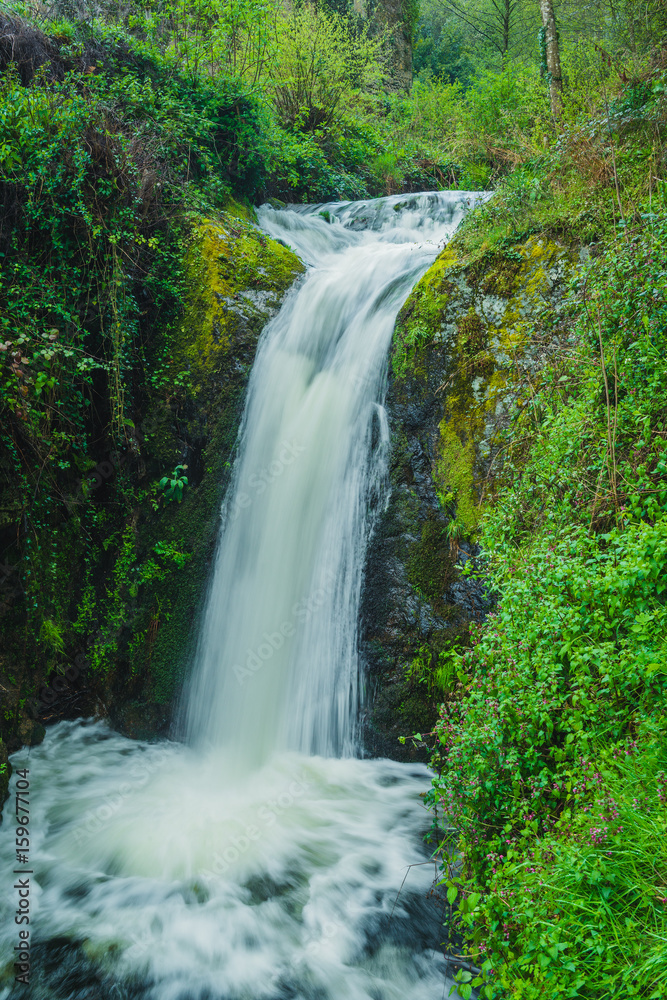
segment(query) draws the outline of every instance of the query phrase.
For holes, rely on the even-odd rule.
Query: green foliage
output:
[[[507,173],[509,167],[533,155],[544,153],[543,136],[552,136],[553,130],[547,91],[541,85],[537,68],[510,62],[502,71],[480,70],[465,90],[459,81],[447,82],[438,79],[416,80],[409,98],[396,98],[391,102],[392,144],[389,149],[402,149],[401,160],[417,158],[417,148],[421,164],[434,172],[440,186],[471,189],[488,186],[492,178]]]
[[[140,565],[132,568],[136,578],[131,584],[129,589],[132,597],[136,598],[142,585],[165,581],[172,569],[183,569],[192,557],[190,553],[181,551],[182,543],[177,544],[160,541],[153,546],[152,552],[158,559],[150,558]]]
[[[413,67],[415,74],[419,80],[426,83],[433,78],[447,84],[460,83],[465,87],[474,76],[474,65],[465,43],[460,26],[447,23],[431,9],[422,12],[422,16],[418,24],[413,49]]]
[[[548,101],[547,77],[540,68],[539,5],[515,5],[510,54],[500,63],[489,55],[493,46],[482,41],[489,12],[493,21],[504,5],[495,5],[495,14],[484,0],[424,1],[415,50],[415,69],[418,77],[410,98],[393,100],[391,110],[395,133],[387,149],[402,148],[409,158],[415,145],[434,170],[442,187],[491,187],[519,165],[536,165],[547,178],[556,160],[561,170],[564,152],[581,179],[581,209],[591,188],[610,181],[613,171],[611,140],[623,143],[628,129],[649,131],[665,113],[655,103],[652,109],[641,103],[648,91],[657,96],[650,74],[661,79],[660,37],[664,29],[664,4],[648,3],[641,18],[627,5],[622,11],[606,4],[587,5],[565,2],[559,6],[560,51],[565,83],[563,118],[565,130],[555,126]],[[562,176],[552,177],[555,197],[563,192]]]
[[[493,503],[483,522],[481,541],[489,563],[487,576],[501,597],[497,612],[473,630],[470,650],[448,654],[466,688],[462,699],[449,703],[437,728],[433,801],[456,824],[463,865],[461,874],[446,881],[461,903],[457,918],[482,975],[467,980],[489,998],[661,996],[666,988],[667,856],[662,848],[666,823],[664,724],[667,718],[667,443],[667,275],[664,264],[667,224],[648,212],[644,224],[633,236],[615,238],[600,259],[584,266],[571,285],[571,335],[566,348],[554,358],[531,405],[516,415],[507,435],[508,456]]]
[[[12,490],[23,513],[31,517],[28,498],[36,496],[31,472],[37,466],[41,489],[59,497],[77,471],[85,471],[90,440],[109,435],[108,448],[127,445],[132,436],[133,374],[143,366],[142,341],[158,314],[163,325],[178,314],[182,301],[183,227],[178,215],[191,205],[220,205],[231,190],[254,197],[264,178],[273,147],[266,109],[234,83],[188,78],[164,55],[111,26],[55,25],[58,40],[75,43],[87,70],[70,70],[64,45],[54,63],[25,84],[11,62],[0,78],[0,194],[5,205],[0,231],[0,410],[3,414],[3,443],[14,464]],[[95,63],[85,55],[89,45],[96,46]]]
[[[256,87],[268,60],[275,52],[275,27],[277,12],[276,6],[263,0],[196,0],[189,5],[167,4],[163,13],[154,14],[152,24],[153,36],[157,42],[161,34],[167,36],[171,43],[167,52],[168,57],[194,77],[224,77],[241,80],[251,90]],[[136,27],[144,28],[139,20]]]
[[[49,650],[59,654],[63,653],[64,647],[64,639],[62,633],[62,629],[54,622],[50,619],[46,618],[42,621],[39,634],[39,641]]]
[[[312,132],[340,120],[343,109],[359,98],[360,90],[367,90],[382,80],[381,52],[384,40],[382,36],[371,38],[367,27],[356,27],[351,19],[315,6],[304,4],[293,8],[289,15],[278,17],[276,29],[276,49],[263,82],[281,124],[305,132]]]
[[[418,684],[424,686],[429,696],[433,695],[435,688],[435,678],[433,668],[433,655],[432,651],[429,647],[425,646],[420,648],[417,655],[407,666],[405,672],[405,679],[410,685]],[[421,740],[421,734],[416,734],[415,739]],[[404,738],[401,742],[405,742]]]
[[[175,500],[180,503],[182,499],[184,490],[188,483],[188,478],[183,473],[187,469],[187,465],[177,465],[171,476],[163,477],[159,483],[159,488],[163,491],[163,495],[167,501]]]

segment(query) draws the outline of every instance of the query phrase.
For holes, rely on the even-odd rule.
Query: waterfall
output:
[[[425,766],[361,758],[355,745],[355,724],[363,685],[357,651],[357,619],[367,539],[385,495],[389,432],[383,404],[388,350],[399,306],[477,195],[444,193],[402,196],[363,202],[258,211],[263,230],[293,246],[310,268],[262,335],[253,367],[193,675],[184,697],[186,743],[129,741],[98,720],[62,722],[50,728],[42,745],[13,755],[14,770],[30,769],[30,985],[19,989],[28,1000],[413,1000],[439,1000],[452,986],[440,948],[442,909],[427,898],[433,875],[422,840],[431,820],[420,799],[431,779]],[[0,899],[0,1000],[14,997],[15,897],[10,881]],[[15,828],[6,820],[0,831],[0,868],[8,873],[16,867]]]
[[[367,538],[386,472],[388,429],[383,405],[387,353],[398,310],[414,284],[461,219],[472,197],[453,192],[304,208],[298,211],[259,210],[263,229],[291,244],[311,266],[307,277],[263,334],[251,377],[233,480],[225,505],[222,534],[205,615],[196,671],[188,697],[187,730],[191,743],[227,746],[239,767],[258,765],[279,749],[332,756],[352,755],[360,689],[357,647],[357,616]]]

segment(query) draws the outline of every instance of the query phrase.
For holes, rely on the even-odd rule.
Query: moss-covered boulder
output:
[[[119,729],[139,738],[166,731],[171,722],[173,705],[191,657],[214,549],[222,500],[230,473],[246,387],[261,332],[304,267],[291,250],[267,237],[242,213],[223,212],[216,218],[191,217],[184,243],[186,283],[185,306],[175,322],[155,330],[145,345],[144,368],[124,409],[125,437],[121,447],[101,454],[67,498],[67,510],[39,541],[39,560],[48,562],[51,616],[44,617],[37,636],[20,591],[5,590],[8,643],[0,658],[6,705],[1,733],[12,750],[58,718],[94,714],[107,715]]]
[[[482,582],[463,574],[463,568],[477,557],[476,534],[493,479],[502,466],[501,435],[519,409],[530,405],[544,361],[560,338],[559,323],[565,280],[574,252],[546,237],[531,236],[515,246],[464,253],[453,240],[415,287],[399,315],[390,355],[390,378],[387,402],[392,432],[391,493],[387,509],[381,514],[369,551],[362,609],[362,645],[369,681],[366,744],[375,753],[415,753],[411,743],[401,752],[397,737],[428,730],[437,717],[437,704],[458,681],[448,670],[447,649],[467,641],[469,622],[483,618],[493,603]]]

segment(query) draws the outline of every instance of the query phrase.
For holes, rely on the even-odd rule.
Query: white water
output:
[[[115,734],[100,723],[60,723],[40,747],[14,755],[13,766],[30,768],[32,986],[13,992],[38,998],[150,998],[174,1000],[437,1000],[448,993],[442,956],[438,956],[439,916],[424,900],[434,869],[424,865],[423,834],[430,822],[418,799],[429,783],[425,767],[355,758],[355,726],[360,696],[356,625],[363,563],[373,508],[382,499],[389,430],[382,403],[391,333],[399,307],[474,197],[444,193],[284,211],[260,210],[261,227],[293,245],[311,269],[262,336],[251,378],[233,482],[223,513],[223,529],[206,610],[197,662],[185,709],[188,743],[138,744]],[[10,889],[2,901],[0,998],[12,994],[15,893]],[[13,825],[6,820],[0,833],[1,870],[12,871],[15,854]]]
[[[260,209],[260,223],[266,231],[291,243],[312,267],[303,286],[292,296],[263,336],[250,381],[239,454],[203,629],[198,666],[189,698],[187,726],[190,743],[227,746],[235,769],[261,764],[278,749],[335,756],[352,754],[359,696],[356,624],[371,502],[380,493],[386,469],[388,426],[382,403],[388,350],[397,312],[419,275],[430,265],[442,240],[453,231],[467,205],[460,195],[447,193],[326,206],[333,222],[327,223],[316,208],[293,212]]]

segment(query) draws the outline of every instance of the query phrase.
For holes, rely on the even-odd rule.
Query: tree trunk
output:
[[[510,29],[511,15],[512,11],[510,5],[510,0],[505,0],[505,5],[503,15],[503,49],[502,56],[504,61],[507,55],[509,49],[510,35]]]
[[[547,69],[552,113],[555,119],[559,119],[562,113],[562,94],[563,88],[558,38],[553,5],[553,0],[540,0],[540,5],[543,27],[545,32]]]

